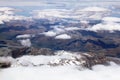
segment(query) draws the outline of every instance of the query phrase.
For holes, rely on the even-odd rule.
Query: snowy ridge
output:
[[[62,80],[60,79],[65,80],[78,80],[82,79],[87,80],[106,80],[119,80],[120,76],[119,78],[120,69],[119,65],[116,64],[112,62],[111,61],[109,66],[100,65],[96,65],[92,67],[92,70],[88,69],[86,69],[82,66],[81,65],[87,62],[83,60],[81,55],[76,54],[78,53],[72,54],[71,53],[71,52],[62,51],[58,51],[55,56],[24,56],[16,59],[8,58],[2,58],[2,61],[10,61],[12,62],[12,66],[11,67],[6,69],[2,69],[0,72],[0,79],[5,80],[9,80],[11,77],[14,80],[28,80],[26,79],[33,80],[40,80],[38,79],[48,80],[53,79]],[[86,52],[85,55],[90,57],[93,55],[88,55]],[[80,60],[76,60],[76,58],[78,59]]]
[[[93,66],[99,64],[109,64],[110,61],[106,59],[106,57],[105,56],[97,55],[92,53],[92,54],[85,53],[75,52],[62,51],[59,51],[55,52],[55,55],[48,56],[46,55],[39,55],[35,56],[29,55],[25,55],[21,57],[14,59],[8,57],[8,58],[3,57],[2,62],[0,63],[4,63],[6,60],[6,62],[11,64],[11,67],[17,67],[21,66],[26,67],[24,66],[29,67],[35,67],[48,66],[52,67],[53,66],[57,67],[58,66],[73,66],[80,67],[82,70],[82,68],[86,68],[91,69],[92,67]]]
[[[76,53],[74,54],[70,52],[63,51],[59,51],[55,53],[57,55],[53,56],[41,56],[43,55],[35,56],[25,56],[15,59],[15,63],[14,61],[11,66],[13,67],[14,66],[35,66],[48,65],[52,65],[50,66],[55,65],[79,65],[83,63],[75,60],[77,59],[75,58],[81,58],[80,54],[79,57]]]

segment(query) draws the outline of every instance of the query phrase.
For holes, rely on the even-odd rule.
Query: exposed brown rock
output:
[[[29,47],[26,47],[22,48],[18,48],[12,51],[11,54],[12,52],[12,57],[15,58],[25,55],[54,55],[54,53],[51,49],[45,48],[37,48]]]
[[[12,63],[11,58],[5,57],[0,57],[0,68],[6,68],[10,67]]]
[[[88,53],[86,56],[86,54],[82,54],[83,58],[82,56],[82,60],[86,61],[85,62],[83,65],[83,66],[91,69],[92,67],[93,66],[99,64],[108,65],[109,63],[107,62],[109,62],[106,57],[107,56],[105,56],[101,54],[92,53]]]
[[[40,49],[35,48],[31,48],[29,54],[30,55],[54,55],[54,53],[51,49],[45,48],[38,48]]]

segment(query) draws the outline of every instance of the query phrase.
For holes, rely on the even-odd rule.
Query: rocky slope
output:
[[[120,64],[120,59],[111,57],[107,57],[103,54],[91,53],[85,53],[75,52],[71,52],[61,51],[53,52],[48,49],[45,49],[33,50],[33,48],[31,52],[26,52],[29,54],[22,54],[25,53],[24,49],[21,49],[21,51],[17,52],[16,53],[17,56],[14,57],[20,57],[18,58],[13,58],[9,56],[7,57],[0,57],[0,68],[14,67],[19,66],[32,66],[36,67],[39,66],[43,66],[47,65],[52,67],[59,66],[63,66],[68,65],[72,66],[73,65],[78,66],[81,68],[79,69],[85,68],[92,69],[92,66],[100,64],[105,65],[111,65],[108,63],[113,62],[117,63],[115,64]],[[34,51],[34,54],[31,53]],[[45,55],[44,53],[45,51]]]

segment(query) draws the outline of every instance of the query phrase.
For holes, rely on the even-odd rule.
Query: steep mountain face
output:
[[[49,50],[49,52],[45,52],[49,54],[47,56],[45,53],[44,55],[43,52],[44,53],[41,48],[41,51],[38,51],[42,53],[40,55],[40,53],[37,54],[37,53],[35,54],[28,54],[31,55],[36,55],[36,54],[38,55],[36,56],[25,56],[14,59],[10,57],[1,57],[0,60],[0,67],[2,68],[18,66],[42,66],[46,65],[53,66],[58,66],[73,65],[81,67],[81,69],[83,68],[87,68],[92,69],[92,66],[99,64],[110,65],[109,61],[112,61],[118,64],[120,63],[120,62],[119,58],[118,61],[116,57],[116,59],[107,57],[101,54],[89,53],[70,52],[62,51],[55,52],[51,54]],[[20,53],[19,55],[21,55]],[[49,56],[48,56],[49,55],[51,55]]]

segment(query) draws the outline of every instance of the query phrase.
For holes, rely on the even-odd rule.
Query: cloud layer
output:
[[[103,30],[113,31],[118,30],[120,31],[120,18],[116,17],[109,17],[109,12],[111,15],[112,11],[106,8],[100,7],[87,7],[80,9],[75,9],[77,10],[71,9],[50,9],[36,10],[32,10],[34,11],[30,13],[34,14],[30,17],[23,16],[17,15],[16,16],[16,12],[21,11],[13,8],[5,7],[0,7],[0,24],[4,24],[4,22],[8,22],[12,20],[26,20],[43,19],[47,19],[51,21],[51,23],[54,23],[57,19],[58,21],[61,20],[66,22],[70,22],[70,19],[72,22],[71,18],[72,19],[76,20],[77,23],[78,20],[82,22],[78,22],[82,24],[85,26],[75,27],[76,26],[72,26],[66,27],[62,25],[58,25],[51,27],[52,29],[47,32],[42,33],[47,36],[52,36],[54,37],[60,35],[65,34],[69,35],[66,32],[77,30],[83,29],[86,30],[96,31]],[[102,22],[103,23],[96,24],[90,27],[89,22],[89,20],[101,20]],[[88,27],[86,28],[83,27],[86,26],[84,27]],[[74,24],[74,21],[73,22]]]
[[[0,7],[0,24],[4,24],[4,22],[8,22],[12,20],[26,20],[31,19],[29,17],[21,16],[16,15],[15,13],[21,11],[13,8],[7,7]]]
[[[111,63],[111,66],[107,66],[99,65],[93,67],[93,70],[88,70],[88,69],[80,71],[79,68],[80,67],[72,66],[65,66],[51,67],[47,66],[37,67],[16,67],[12,68],[4,69],[0,71],[0,79],[3,80],[11,80],[9,79],[16,80],[42,80],[40,79],[45,80],[119,80],[120,78],[119,73],[120,75],[120,66],[117,65],[113,63]]]
[[[55,66],[51,66],[45,65],[48,63],[52,61],[57,63],[60,59],[70,59],[74,60],[74,56],[82,58],[80,57],[82,56],[78,56],[76,53],[72,54],[70,52],[62,51],[58,51],[55,56],[42,56],[44,55],[36,56],[25,56],[18,58],[14,59],[18,62],[17,63],[12,59],[11,58],[7,58],[7,60],[10,60],[16,64],[12,64],[12,66],[11,68],[3,69],[0,70],[0,79],[3,80],[34,80],[32,79],[37,80],[119,80],[120,78],[119,73],[120,75],[120,65],[118,65],[112,62],[109,63],[112,65],[107,66],[101,65],[97,65],[92,67],[92,70],[86,69],[80,69],[83,68],[79,65],[80,66],[73,65],[69,65]],[[30,66],[31,63],[35,65],[44,64],[46,64],[43,66],[38,66],[36,67]],[[25,66],[25,65],[29,65],[29,67],[24,67],[19,65],[21,64]],[[3,59],[1,58],[0,58],[1,60]]]
[[[97,31],[95,32],[102,30],[113,32],[116,31],[120,31],[120,18],[114,17],[105,17],[101,20],[103,20],[103,22],[95,25],[86,29],[94,31]]]
[[[93,2],[93,4],[94,6],[96,2],[98,4],[99,3],[103,5],[103,1],[104,3],[107,2],[107,4],[106,5],[110,3],[111,1],[112,3],[115,2],[116,2],[116,3],[114,3],[114,4],[118,3],[117,2],[119,2],[119,0],[115,0],[113,1],[113,0],[83,0],[85,1],[81,0],[50,0],[52,1],[46,0],[33,0],[35,1],[31,0],[0,0],[0,6],[42,6],[40,5],[44,6],[47,5],[45,6],[49,5],[53,5],[51,4],[47,4],[49,3],[53,3],[55,6],[55,4],[60,5],[61,4],[62,5],[66,5],[71,6],[69,5],[77,4],[78,6],[78,3],[83,3],[84,6],[86,3],[86,6],[89,1],[89,4],[88,5],[92,4],[91,3],[91,1]]]

